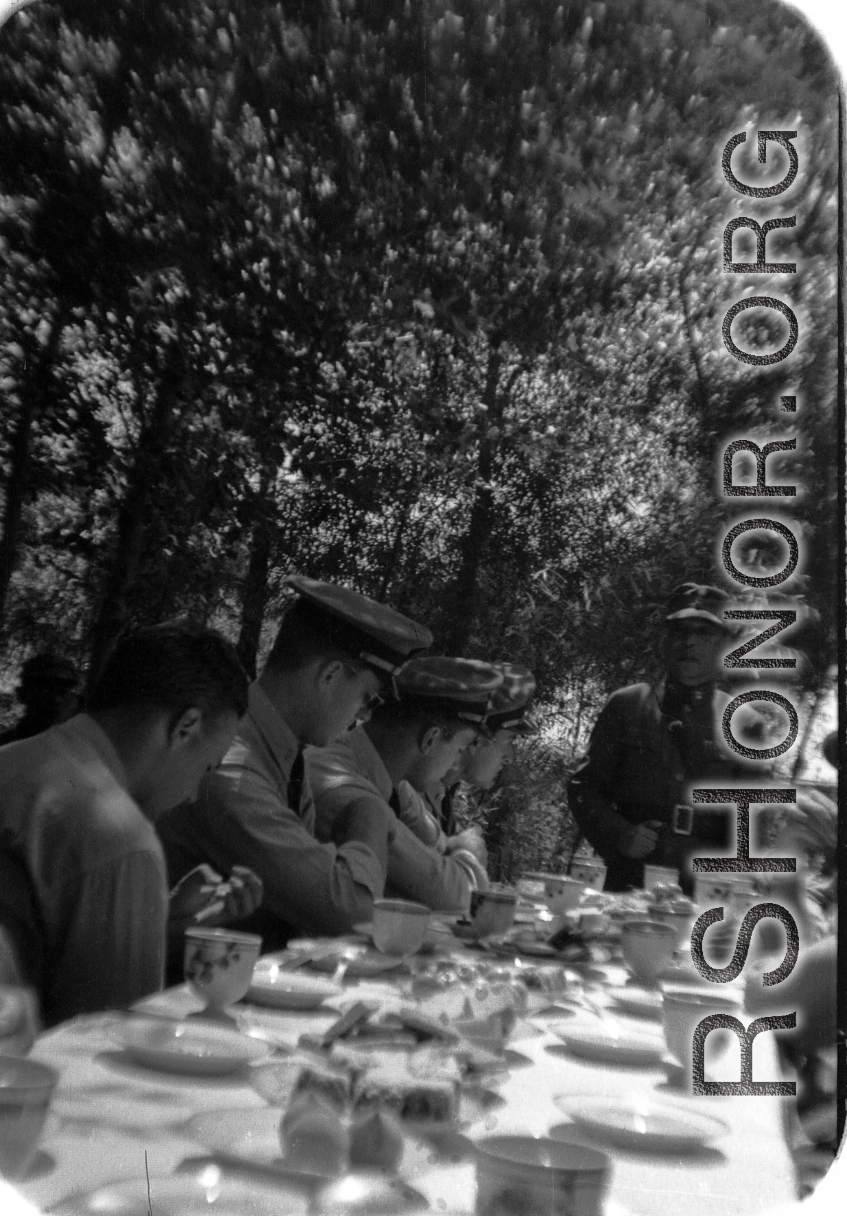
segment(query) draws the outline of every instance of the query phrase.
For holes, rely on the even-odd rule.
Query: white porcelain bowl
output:
[[[58,1075],[53,1068],[34,1060],[9,1056],[0,1056],[0,1174],[10,1179],[24,1175],[35,1155]]]

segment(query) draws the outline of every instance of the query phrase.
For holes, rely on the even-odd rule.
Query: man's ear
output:
[[[169,722],[167,734],[169,747],[181,747],[202,736],[204,727],[202,711],[197,707],[191,707],[172,716]]]
[[[422,755],[427,755],[432,749],[441,734],[439,726],[431,726],[421,733],[419,737],[419,749]]]
[[[333,687],[335,680],[343,665],[341,661],[336,659],[321,661],[315,668],[314,676],[317,687],[324,691],[328,691]]]

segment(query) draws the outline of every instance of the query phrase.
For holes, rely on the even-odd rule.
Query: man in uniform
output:
[[[338,845],[319,842],[315,835],[315,810],[304,775],[303,746],[325,747],[380,703],[384,684],[410,655],[431,645],[430,631],[394,610],[348,588],[293,575],[287,581],[299,598],[286,612],[264,670],[250,688],[248,711],[220,768],[204,781],[197,804],[166,816],[158,823],[172,882],[202,861],[228,873],[234,862],[249,866],[264,881],[264,903],[248,926],[263,934],[265,949],[281,948],[293,934],[338,935],[371,918],[372,901],[383,894],[389,846],[397,823],[387,806],[383,815],[353,804],[344,817],[344,842]]]
[[[395,697],[376,709],[369,721],[323,750],[310,750],[306,761],[317,811],[317,832],[321,838],[338,842],[345,838],[344,818],[352,805],[370,809],[380,818],[389,810],[400,817],[401,809],[397,786],[407,779],[427,784],[440,780],[484,728],[493,693],[502,682],[502,674],[491,665],[471,660],[424,656],[408,662],[395,677]],[[457,848],[448,855],[421,838],[421,834],[399,820],[389,849],[386,890],[393,895],[414,900],[439,911],[468,907],[471,890],[488,886],[485,870],[471,849]]]
[[[513,759],[515,737],[532,732],[532,728],[526,717],[535,688],[535,678],[526,667],[509,663],[495,663],[494,667],[502,673],[503,681],[493,694],[491,711],[486,718],[486,728],[462,754],[443,778],[427,781],[414,778],[401,782],[398,790],[401,806],[401,818],[425,841],[448,853],[457,848],[468,848],[485,865],[485,846],[478,828],[472,827],[458,832],[453,802],[460,782],[480,791],[490,791],[503,768]]]
[[[569,805],[584,836],[607,863],[606,889],[614,891],[643,885],[644,862],[679,867],[683,888],[691,891],[690,858],[732,850],[732,811],[712,804],[691,809],[691,789],[697,785],[748,785],[763,775],[735,756],[721,738],[720,719],[730,697],[715,686],[733,634],[721,615],[729,605],[728,597],[716,587],[685,583],[673,592],[667,604],[664,655],[667,675],[658,685],[640,683],[615,691],[597,718],[586,754],[569,782]]]

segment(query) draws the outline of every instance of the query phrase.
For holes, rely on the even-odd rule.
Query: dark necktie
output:
[[[304,781],[304,773],[305,767],[302,749],[297,752],[293,762],[287,786],[287,799],[289,808],[299,817],[300,815]]]
[[[397,816],[399,817],[401,808],[400,803],[399,796],[396,788],[393,788],[390,796],[388,800],[388,804]]]

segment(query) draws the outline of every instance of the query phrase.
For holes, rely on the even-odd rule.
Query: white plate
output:
[[[610,992],[611,998],[617,1007],[623,1011],[640,1017],[658,1019],[662,1019],[663,1000],[661,991],[633,985],[616,989]]]
[[[578,1097],[570,1095],[561,1095],[554,1098],[557,1107],[575,1123],[606,1143],[621,1147],[656,1153],[692,1152],[729,1133],[729,1125],[716,1116],[682,1103],[652,1096],[625,1098]],[[550,1129],[551,1138],[567,1138],[556,1134],[560,1131],[570,1130],[570,1125],[560,1125]]]
[[[275,1167],[284,1175],[287,1169],[280,1142],[279,1130],[282,1114],[279,1108],[263,1108],[227,1109],[206,1111],[191,1118],[185,1126],[186,1134],[210,1151],[255,1164]],[[436,1160],[431,1146],[406,1135],[404,1142],[404,1152],[397,1176],[402,1180],[408,1180],[432,1168]],[[295,1169],[289,1171],[293,1176],[301,1173]]]
[[[243,1177],[231,1175],[213,1165],[208,1165],[193,1176],[180,1176],[151,1181],[149,1199],[144,1173],[129,1180],[110,1184],[85,1194],[71,1197],[48,1210],[56,1216],[149,1216],[151,1209],[155,1216],[203,1216],[273,1216],[304,1216],[310,1210],[307,1197],[302,1190],[287,1186],[283,1177],[272,1185]]]
[[[147,1067],[177,1073],[204,1075],[225,1075],[235,1071],[252,1061],[268,1056],[271,1049],[267,1043],[241,1034],[234,1030],[201,1021],[169,1021],[162,1018],[131,1017],[123,1024],[116,1025],[111,1032],[114,1041],[135,1061]]]
[[[565,1023],[552,1025],[550,1029],[561,1040],[572,1055],[613,1065],[652,1067],[659,1064],[666,1052],[664,1036],[634,1029],[612,1019],[598,1019],[591,1023]]]
[[[314,969],[326,972],[334,972],[346,951],[355,951],[352,958],[347,959],[346,975],[351,976],[366,977],[397,969],[403,966],[405,961],[403,957],[383,954],[371,947],[360,944],[351,948],[350,945],[340,946],[337,954],[324,957],[316,960],[310,964]]]
[[[313,1009],[343,992],[343,987],[322,978],[281,970],[277,963],[256,964],[246,999],[260,1005],[284,1009]]]

